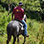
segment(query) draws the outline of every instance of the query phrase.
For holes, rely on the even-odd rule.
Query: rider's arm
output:
[[[13,21],[13,16],[15,13],[15,9],[14,7],[12,14],[12,19]]]
[[[12,21],[13,19],[13,12],[12,14]]]

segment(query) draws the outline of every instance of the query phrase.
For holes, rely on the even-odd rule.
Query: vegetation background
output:
[[[25,14],[27,15],[27,23],[26,21],[27,25],[28,28],[27,29],[29,36],[30,37],[26,38],[26,44],[44,44],[44,0],[0,0],[0,44],[6,44],[7,36],[6,28],[7,28],[8,23],[12,20],[11,17],[12,11],[14,7],[17,6],[20,1],[22,1],[24,5],[23,9],[25,10]],[[23,42],[23,37],[24,36],[20,35],[20,44],[24,43]],[[11,44],[12,44],[13,40],[13,36],[10,43]],[[8,5],[12,4],[15,6],[8,6]],[[10,13],[8,16],[9,11]],[[17,42],[15,43],[17,44]]]

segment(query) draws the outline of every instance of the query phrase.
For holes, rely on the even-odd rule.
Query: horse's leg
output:
[[[17,44],[19,44],[19,35],[17,38]]]
[[[11,39],[11,35],[8,35],[7,44],[9,44],[9,42]]]
[[[25,44],[26,40],[26,36],[24,36],[24,40],[23,44]]]
[[[13,36],[14,38],[13,44],[15,44],[16,39],[17,38]]]

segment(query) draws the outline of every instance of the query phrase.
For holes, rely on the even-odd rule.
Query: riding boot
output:
[[[24,36],[29,37],[28,33],[27,35]]]

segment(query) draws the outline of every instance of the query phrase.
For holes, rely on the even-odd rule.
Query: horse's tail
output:
[[[11,29],[13,21],[9,22],[9,24],[7,26],[7,34],[9,34],[12,30],[11,31],[12,27]]]
[[[8,35],[12,33],[11,32],[9,25],[7,27],[7,33]]]

